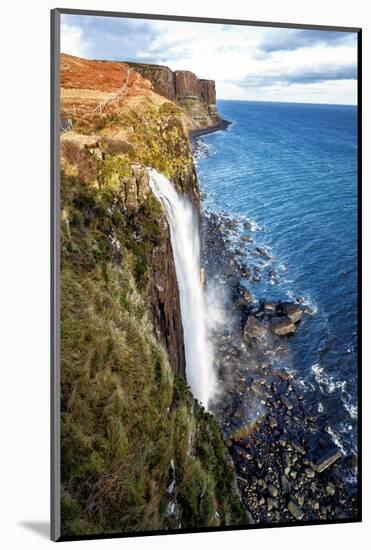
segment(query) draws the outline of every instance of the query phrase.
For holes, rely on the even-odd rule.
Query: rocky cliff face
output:
[[[175,98],[174,73],[171,69],[165,66],[157,65],[134,63],[129,63],[130,67],[136,70],[145,79],[149,80],[152,84],[155,92],[160,95],[173,102]]]
[[[156,65],[130,63],[129,65],[152,83],[154,91],[166,98],[177,103],[189,116],[194,124],[193,129],[211,128],[218,126],[221,122],[221,118],[216,107],[216,97],[215,80],[199,79],[195,74],[190,71],[178,70],[174,72],[168,67]]]
[[[172,364],[174,371],[186,380],[183,330],[181,316],[179,295],[168,224],[164,212],[158,212],[157,239],[149,249],[147,253],[146,262],[150,267],[151,273],[148,279],[149,310],[152,316],[155,333],[157,337],[164,345],[172,359]],[[132,216],[138,216],[138,212],[143,208],[151,194],[147,172],[141,164],[134,164],[130,166],[131,174],[122,178],[121,185],[123,200],[128,212]]]

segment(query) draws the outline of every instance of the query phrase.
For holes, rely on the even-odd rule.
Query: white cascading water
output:
[[[168,223],[170,227],[170,233],[180,297],[181,314],[184,334],[186,369],[187,380],[195,397],[207,408],[216,387],[216,379],[213,368],[213,349],[208,336],[206,303],[200,277],[200,242],[199,231],[196,214],[192,203],[185,197],[178,194],[170,181],[163,175],[150,167],[148,171],[151,190],[164,206]]]

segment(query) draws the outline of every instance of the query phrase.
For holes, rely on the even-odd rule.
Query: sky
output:
[[[97,16],[63,14],[61,20],[61,52],[87,58],[162,64],[174,70],[190,70],[200,78],[216,80],[217,99],[225,99],[337,104],[357,104],[357,34],[331,31],[273,28],[253,26],[115,18]]]

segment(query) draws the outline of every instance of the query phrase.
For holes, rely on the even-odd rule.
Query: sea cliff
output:
[[[149,64],[130,63],[128,64],[152,83],[154,91],[164,97],[174,102],[190,117],[193,130],[198,130],[217,129],[225,123],[220,116],[217,110],[216,103],[216,95],[215,80],[199,79],[193,72],[182,70],[172,71],[169,67]]]
[[[246,523],[246,516],[240,501],[233,469],[217,423],[193,398],[186,384],[183,334],[178,289],[168,226],[163,208],[151,192],[145,167],[151,166],[171,179],[175,187],[199,207],[200,194],[189,142],[189,131],[216,127],[220,118],[215,111],[215,85],[196,80],[187,73],[173,77],[166,70],[157,83],[131,65],[117,62],[93,61],[61,55],[61,349],[62,363],[61,380],[62,532],[64,536],[93,533],[188,528]],[[176,79],[172,90],[167,82]]]

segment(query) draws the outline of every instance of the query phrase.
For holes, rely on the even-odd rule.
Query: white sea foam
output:
[[[311,370],[314,376],[316,381],[320,387],[322,391],[324,391],[328,393],[332,393],[336,390],[345,391],[346,387],[346,381],[336,380],[330,375],[325,372],[323,367],[318,363],[311,366]]]
[[[357,419],[358,417],[358,409],[357,405],[352,404],[344,403],[344,406],[347,411],[352,419]]]
[[[331,437],[333,441],[343,454],[345,455],[346,453],[345,449],[341,441],[339,433],[329,426],[325,428],[327,432]]]

